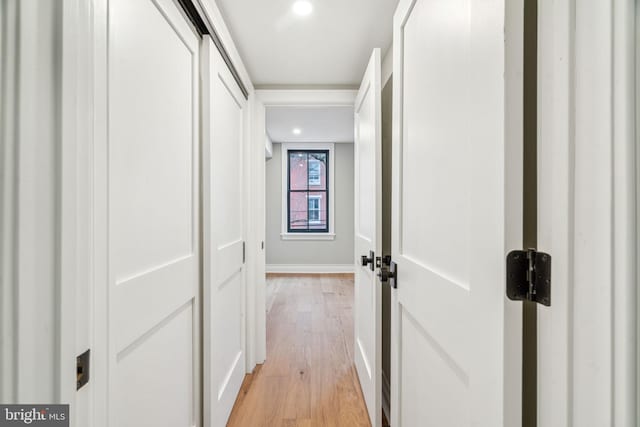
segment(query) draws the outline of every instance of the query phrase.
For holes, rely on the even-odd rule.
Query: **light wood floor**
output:
[[[267,280],[267,361],[252,374],[246,377],[227,426],[275,427],[314,426],[338,426],[343,427],[370,426],[361,390],[353,362],[353,280],[351,275],[335,275],[271,276]]]

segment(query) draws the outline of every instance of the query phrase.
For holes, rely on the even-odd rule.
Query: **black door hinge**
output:
[[[245,264],[246,260],[246,243],[244,240],[242,243],[242,263]]]
[[[509,299],[517,301],[526,300],[538,303],[547,306],[551,306],[551,257],[548,253],[538,252],[534,249],[518,250],[512,251],[507,255],[506,264],[507,295]]]

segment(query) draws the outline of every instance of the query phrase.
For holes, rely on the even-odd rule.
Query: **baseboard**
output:
[[[266,264],[266,273],[354,273],[354,268],[353,264],[315,264],[310,265],[298,264]]]
[[[383,370],[382,373],[382,408],[385,415],[389,423],[391,419],[390,414],[390,384],[386,375]]]

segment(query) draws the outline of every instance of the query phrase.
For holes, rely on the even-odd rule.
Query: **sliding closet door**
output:
[[[98,207],[96,225],[98,243],[106,243],[106,253],[96,252],[96,277],[101,280],[103,263],[107,258],[107,326],[108,334],[107,425],[114,427],[190,427],[198,424],[199,331],[200,236],[199,217],[199,39],[172,0],[110,0],[97,6],[97,14],[105,13],[106,36],[106,119],[105,139],[98,138],[96,195]],[[104,356],[96,352],[98,362]],[[102,410],[100,401],[96,410]]]
[[[203,249],[204,275],[203,304],[204,324],[204,421],[206,427],[222,427],[226,424],[244,377],[246,352],[245,348],[245,218],[243,172],[244,157],[243,146],[247,102],[210,37],[204,36],[202,50],[203,100]]]

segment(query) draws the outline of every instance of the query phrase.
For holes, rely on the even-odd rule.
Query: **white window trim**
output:
[[[281,240],[335,240],[335,218],[334,213],[335,209],[334,198],[335,179],[334,170],[334,143],[283,143],[281,149],[282,188],[281,229]],[[329,202],[329,231],[317,233],[292,233],[288,232],[287,216],[287,202],[288,190],[287,186],[288,180],[288,150],[328,150],[329,154],[329,166],[328,171],[329,186],[328,184]]]

